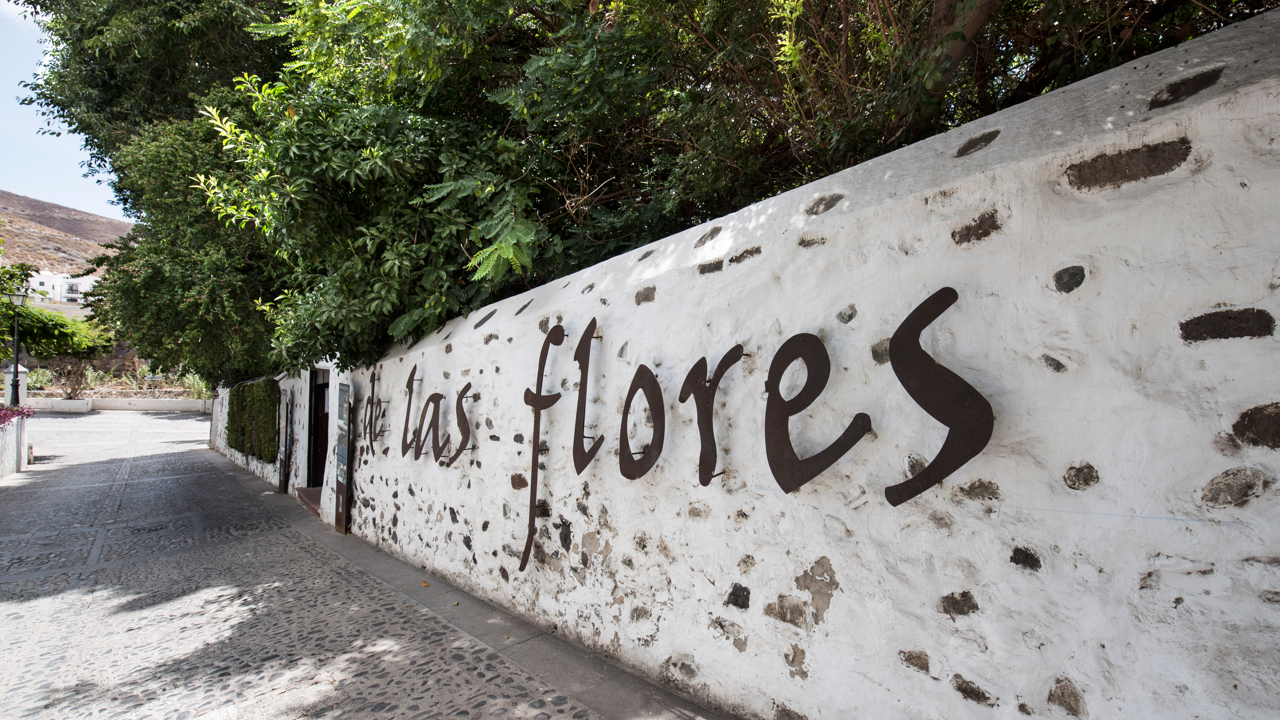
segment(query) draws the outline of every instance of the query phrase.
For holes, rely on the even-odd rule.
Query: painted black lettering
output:
[[[531,442],[531,468],[529,486],[529,516],[526,540],[519,570],[524,571],[527,566],[536,530],[535,525],[537,506],[538,473],[541,412],[555,404],[561,397],[560,392],[546,395],[542,393],[546,363],[550,346],[562,344],[565,338],[565,332],[562,325],[557,324],[549,330],[542,346],[535,389],[525,389],[524,402],[532,408],[534,421]]]
[[[707,379],[708,362],[704,356],[693,367],[686,377],[679,396],[679,402],[684,403],[692,396],[694,400],[701,443],[698,468],[699,474],[699,481],[702,486],[708,486],[714,476],[717,458],[714,429],[714,401],[720,382],[727,371],[743,357],[744,347],[740,344],[735,346],[722,357],[713,376]]]
[[[576,473],[580,475],[598,452],[603,442],[603,436],[597,436],[589,448],[584,444],[585,436],[585,422],[589,385],[589,369],[591,346],[597,326],[596,318],[592,318],[579,341],[574,356],[580,370],[580,380],[578,390],[578,399],[575,420],[573,451],[573,459]]]
[[[656,463],[662,452],[665,435],[665,413],[661,388],[655,375],[646,365],[641,364],[634,375],[623,408],[620,437],[619,454],[619,470],[626,479],[638,479],[648,472]],[[644,392],[653,422],[652,440],[638,456],[632,452],[627,432],[629,415],[635,395],[640,391]]]
[[[915,497],[936,485],[981,452],[990,440],[994,426],[994,414],[990,403],[974,388],[952,371],[938,363],[921,348],[919,340],[921,332],[958,300],[958,291],[948,287],[938,291],[909,314],[891,338],[889,351],[892,367],[901,384],[913,400],[932,417],[948,427],[948,435],[938,455],[922,470],[907,481],[885,488],[885,497],[892,506],[897,506]]]
[[[870,416],[859,412],[838,439],[826,448],[809,458],[799,459],[790,437],[789,419],[809,407],[818,397],[827,384],[830,374],[830,357],[821,339],[812,334],[802,333],[789,338],[778,350],[772,362],[766,384],[767,399],[765,415],[765,446],[768,463],[777,483],[787,493],[794,492],[837,461],[871,430]],[[804,361],[806,370],[805,384],[794,398],[785,399],[778,387],[788,367],[798,359]]]

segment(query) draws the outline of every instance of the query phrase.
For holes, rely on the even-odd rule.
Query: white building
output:
[[[100,279],[95,276],[73,277],[66,273],[54,273],[42,271],[32,277],[30,283],[31,289],[43,295],[47,301],[77,303],[82,302],[84,294]]]

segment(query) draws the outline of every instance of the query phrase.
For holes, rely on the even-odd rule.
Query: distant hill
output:
[[[6,222],[0,229],[0,237],[4,238],[3,259],[6,263],[28,263],[48,272],[77,273],[87,269],[89,260],[105,251],[100,244],[114,241],[131,230],[131,223],[104,217],[0,190],[0,218]]]

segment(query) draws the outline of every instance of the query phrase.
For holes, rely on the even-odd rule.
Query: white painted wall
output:
[[[0,478],[25,470],[27,466],[27,437],[25,431],[25,418],[18,418],[0,427]]]
[[[282,374],[276,378],[281,390],[281,401],[279,412],[282,430],[279,441],[282,455],[291,445],[292,461],[289,465],[289,492],[296,495],[297,489],[307,487],[308,429],[309,407],[308,376],[291,377]],[[271,485],[277,486],[282,465],[278,457],[274,463],[267,463],[239,452],[229,447],[226,442],[226,388],[220,388],[212,406],[210,447],[216,450]],[[334,486],[336,474],[335,448],[331,441],[325,455],[324,492],[322,496],[321,519],[327,523],[333,524],[335,503]],[[330,441],[338,436],[338,415],[331,409],[336,408],[339,382],[350,382],[350,374],[338,372],[331,363],[320,363],[317,368],[330,370],[329,404],[330,408]],[[293,403],[292,436],[287,436],[283,426],[287,420],[286,410],[289,403]]]
[[[702,699],[749,716],[772,718],[922,718],[1064,716],[1066,705],[1085,717],[1274,717],[1280,709],[1280,493],[1259,485],[1244,504],[1219,507],[1205,500],[1211,480],[1230,470],[1272,482],[1280,468],[1276,449],[1240,442],[1232,428],[1244,411],[1280,401],[1276,336],[1184,342],[1179,323],[1223,308],[1280,312],[1280,55],[1274,51],[1280,14],[1270,13],[843,172],[474,313],[353,377],[365,411],[373,395],[386,409],[363,433],[353,532],[492,601]],[[873,351],[925,298],[949,285],[960,300],[923,334],[924,349],[979,390],[995,408],[995,432],[984,452],[939,486],[896,508],[884,501],[884,487],[903,481],[912,456],[933,459],[947,431],[915,404]],[[770,473],[763,446],[764,382],[776,350],[795,333],[821,336],[832,359],[832,378],[817,402],[789,425],[802,456],[823,449],[859,411],[870,415],[875,432],[796,494],[783,494]],[[668,425],[657,467],[638,480],[624,480],[617,468],[621,407],[632,377],[642,362],[659,378]],[[401,455],[402,428],[431,392],[445,393],[445,426],[457,445],[452,403],[467,382],[473,445],[451,469]],[[719,475],[707,488],[697,483],[698,439],[693,405],[677,402],[684,375],[704,355],[713,366],[737,342],[750,354],[725,375],[715,408]],[[1106,189],[1077,189],[1068,169],[1101,156],[1184,139],[1191,149],[1174,170]],[[587,434],[604,436],[604,447],[581,476],[573,468],[572,443],[579,374],[573,351],[592,317],[602,338],[592,346]],[[546,443],[539,496],[549,502],[550,518],[538,520],[538,556],[520,573],[529,492],[512,488],[512,474],[527,476],[538,439]],[[524,391],[534,386],[545,331],[562,322],[568,339],[550,350],[544,392],[562,392],[535,439]],[[1189,99],[1150,111],[1150,99],[1172,83],[1217,68],[1222,79]],[[1000,230],[962,246],[953,235],[994,209]],[[1075,265],[1086,271],[1078,290],[1060,292],[1053,275]],[[1098,483],[1076,490],[1064,478],[1086,462],[1098,471]],[[1001,133],[987,148],[957,159],[964,142],[995,128]],[[751,589],[746,609],[725,604],[735,583]],[[794,368],[782,386],[790,397],[804,377]],[[419,378],[410,407],[405,385],[414,366]],[[640,446],[652,431],[634,425],[627,431]]]

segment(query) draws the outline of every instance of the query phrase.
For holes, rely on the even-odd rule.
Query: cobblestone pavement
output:
[[[208,417],[192,414],[105,412],[81,416],[44,415],[29,421],[28,441],[35,444],[38,462],[26,472],[0,480],[0,717],[7,718],[438,718],[601,718],[430,610],[415,603],[309,537],[263,498],[269,487],[231,471],[207,447]]]

